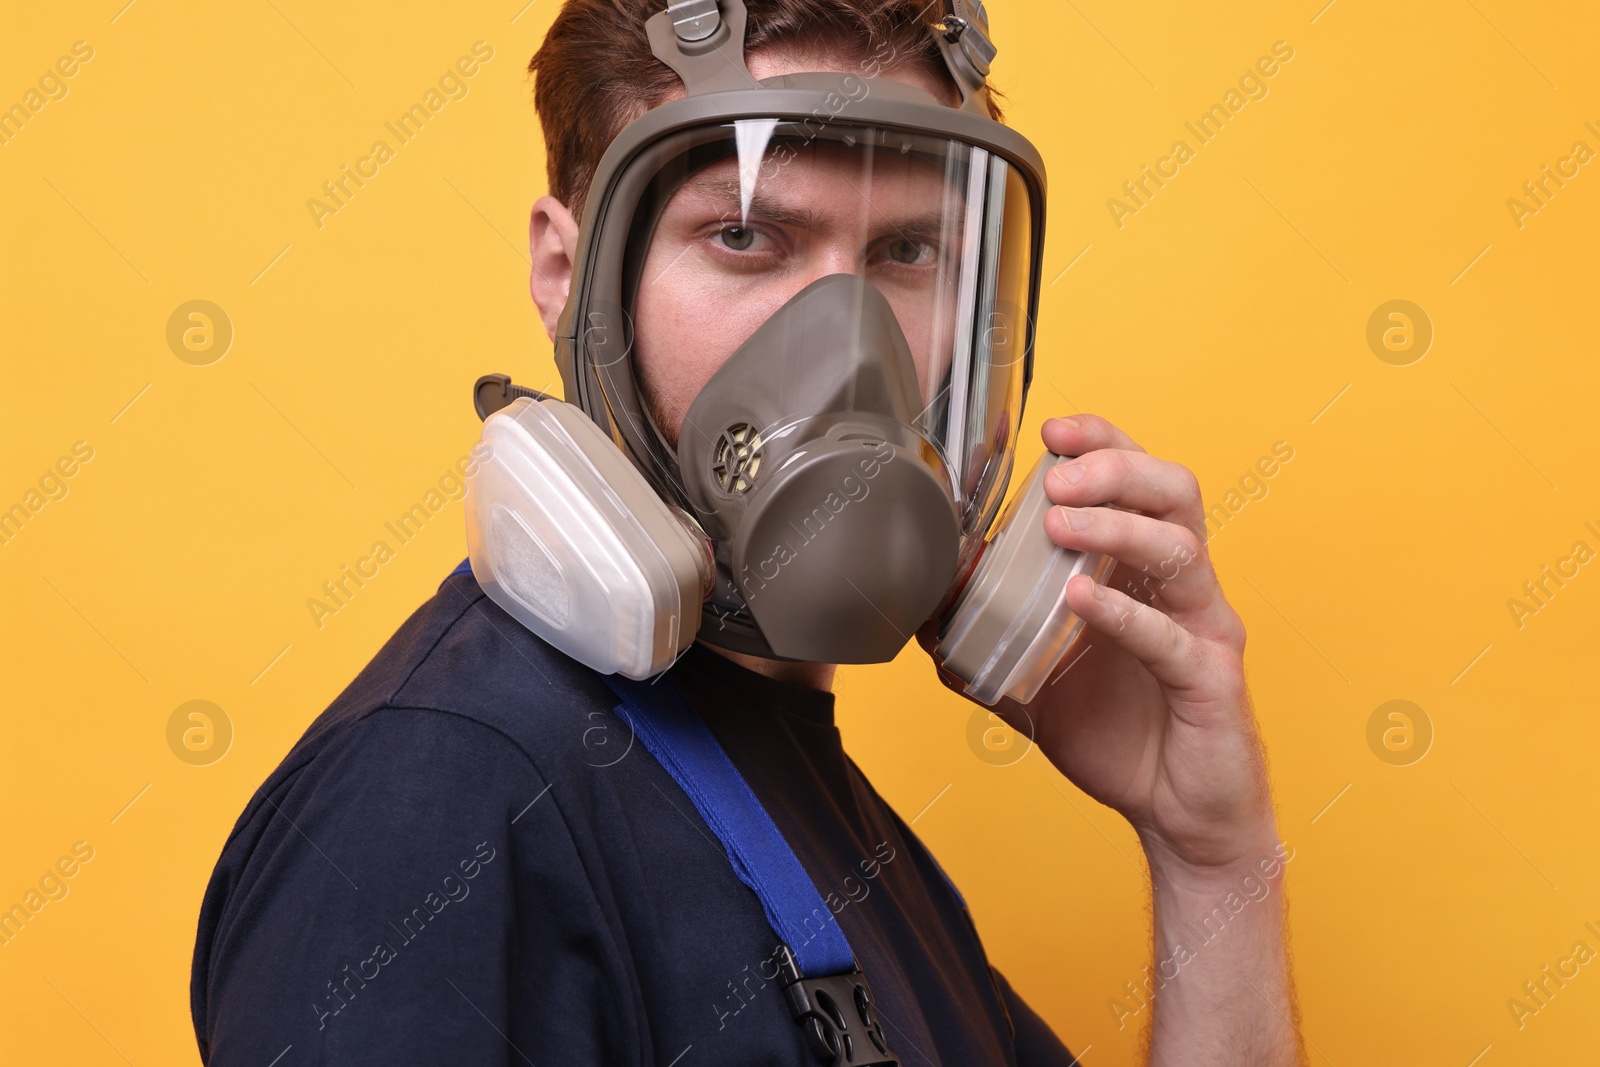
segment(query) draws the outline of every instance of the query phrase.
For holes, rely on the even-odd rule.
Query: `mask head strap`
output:
[[[948,69],[962,95],[962,108],[988,117],[986,81],[997,50],[989,34],[988,20],[982,0],[944,0],[942,19],[930,27]]]
[[[744,49],[747,14],[744,0],[669,0],[666,8],[647,21],[646,28],[654,56],[678,73],[690,97],[706,93],[762,87],[746,67]],[[942,0],[942,18],[928,27],[962,96],[962,109],[988,117],[986,81],[997,50],[990,36],[983,0]]]
[[[653,54],[677,73],[684,83],[688,96],[721,91],[762,88],[749,72],[744,57],[746,9],[742,0],[672,0],[665,9],[647,20],[646,29]]]

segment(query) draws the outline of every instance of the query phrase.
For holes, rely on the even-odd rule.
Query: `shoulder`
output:
[[[486,777],[481,761],[517,759],[548,777],[583,756],[584,734],[617,703],[601,676],[544,643],[494,604],[467,571],[446,578],[432,597],[419,606],[307,729],[251,799],[229,839],[230,844],[257,811],[302,780],[358,774],[374,766],[396,766],[408,760],[422,766],[424,781],[442,782],[454,775],[491,789],[504,780]]]
[[[582,852],[597,801],[591,792],[570,787],[595,741],[596,723],[609,720],[614,699],[599,676],[550,648],[499,610],[467,574],[451,576],[401,627],[305,733],[248,802],[223,849],[201,904],[191,991],[197,1034],[208,1044],[221,1018],[265,1018],[279,1008],[266,986],[320,991],[355,951],[379,938],[403,937],[435,915],[453,934],[415,942],[432,948],[395,952],[415,961],[439,953],[430,963],[406,963],[413,978],[383,983],[397,992],[438,965],[455,966],[470,956],[485,966],[508,950],[503,937],[530,885],[537,885],[537,906],[566,929],[604,927]],[[473,901],[456,919],[448,905],[470,893]],[[565,974],[552,946],[544,946],[551,968]],[[330,998],[315,1013],[345,1015]],[[603,969],[614,976],[619,967],[608,951]]]
[[[599,675],[542,642],[491,602],[468,572],[451,575],[405,622],[307,730],[251,798],[230,835],[227,848],[245,844],[251,827],[278,815],[321,808],[332,816],[370,808],[378,819],[419,806],[441,815],[451,793],[470,791],[479,807],[514,802],[528,790],[564,776],[601,742],[616,700]]]
[[[496,736],[534,762],[559,758],[568,746],[559,743],[574,724],[581,724],[590,710],[612,708],[616,700],[600,676],[540,640],[491,601],[469,573],[455,573],[415,611],[320,717],[312,723],[273,777],[292,773],[333,746],[363,720],[399,709],[434,711],[454,719],[457,732]]]

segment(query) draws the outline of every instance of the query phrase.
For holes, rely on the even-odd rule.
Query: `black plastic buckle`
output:
[[[869,984],[859,969],[839,975],[810,978],[803,977],[791,950],[785,945],[780,945],[780,980],[793,1017],[803,1030],[809,1046],[820,1063],[832,1067],[899,1067],[901,1061],[888,1050],[878,1019]]]

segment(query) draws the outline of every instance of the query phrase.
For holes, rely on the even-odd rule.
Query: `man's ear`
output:
[[[533,204],[530,220],[529,245],[531,260],[530,291],[549,336],[553,339],[559,318],[568,298],[579,233],[578,224],[567,207],[554,197],[544,195]]]

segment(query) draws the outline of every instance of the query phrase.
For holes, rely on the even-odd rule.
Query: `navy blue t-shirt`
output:
[[[214,1065],[423,1064],[809,1065],[815,1062],[771,975],[776,934],[686,795],[613,712],[617,700],[600,676],[549,647],[494,605],[468,573],[456,573],[405,623],[300,740],[251,799],[225,845],[203,899],[192,971],[191,1008],[202,1059]],[[830,694],[775,682],[696,645],[670,673],[776,822],[837,919],[873,989],[890,1048],[908,1065],[1071,1065],[1070,1054],[989,964],[967,912],[920,841],[874,790],[842,748]]]

